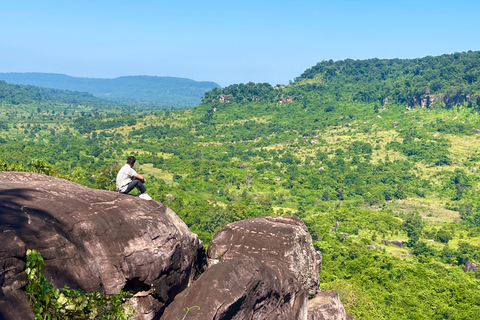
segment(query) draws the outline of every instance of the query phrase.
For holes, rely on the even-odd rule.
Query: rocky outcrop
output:
[[[298,217],[262,217],[234,222],[224,227],[214,235],[207,253],[209,268],[194,284],[176,297],[172,304],[168,306],[162,319],[173,319],[185,317],[189,319],[260,319],[264,320],[277,319],[288,319],[307,320],[307,298],[315,296],[319,290],[319,278],[321,263],[321,253],[314,250],[311,238],[304,224]],[[338,310],[343,308],[340,302]],[[319,315],[324,311],[318,311]]]
[[[0,250],[0,313],[6,319],[28,319],[32,316],[25,304],[26,299],[21,289],[27,283],[24,275],[26,248],[38,249],[45,261],[45,274],[56,287],[68,286],[86,291],[98,291],[107,294],[116,293],[122,289],[137,292],[148,292],[145,296],[138,295],[133,302],[137,305],[138,319],[152,319],[155,314],[159,315],[174,296],[186,288],[205,266],[205,251],[202,243],[170,208],[156,201],[145,201],[133,196],[92,189],[64,180],[39,174],[19,172],[0,172],[0,242],[3,246]],[[13,310],[15,317],[9,317]],[[25,315],[18,314],[25,311]]]
[[[468,261],[466,261],[464,269],[464,272],[469,272],[467,271],[475,272],[479,269],[479,265],[475,263]]]
[[[322,257],[320,252],[314,249],[310,235],[304,223],[298,217],[262,217],[234,222],[225,226],[215,234],[209,245],[207,253],[208,266],[212,266],[217,263],[234,259],[244,259],[252,258],[261,261],[273,269],[285,269],[290,271],[294,279],[303,284],[308,291],[310,297],[315,296],[319,289],[319,281]]]
[[[291,96],[286,96],[288,97],[281,96],[279,99],[278,103],[281,105],[283,104],[287,104],[293,102],[293,97]]]
[[[308,320],[343,320],[354,319],[350,315],[346,314],[344,307],[339,297],[338,293],[330,291],[325,291],[317,294],[317,296],[313,299],[309,300],[308,305]]]
[[[307,313],[307,293],[300,282],[292,281],[290,273],[281,268],[272,268],[256,259],[235,259],[213,265],[191,286],[175,297],[174,301],[165,310],[162,320],[177,319],[215,320],[226,319],[236,320],[244,319],[275,320],[306,319]]]
[[[382,242],[386,244],[391,244],[397,246],[397,247],[402,248],[404,243],[403,241],[397,240],[390,240],[382,239]]]
[[[229,103],[230,101],[230,96],[224,95],[221,95],[217,96],[217,98],[218,102],[223,103]],[[214,98],[212,102],[216,101],[215,100]]]
[[[224,227],[214,237],[208,249],[208,268],[205,272],[207,261],[203,244],[169,207],[155,201],[145,201],[134,196],[92,189],[64,180],[34,173],[2,172],[0,176],[0,243],[0,319],[34,319],[22,288],[26,285],[25,258],[27,248],[37,249],[45,259],[45,275],[57,287],[69,286],[87,291],[95,291],[110,294],[123,290],[135,293],[130,303],[135,307],[138,319],[273,319],[307,320],[307,298],[312,297],[309,319],[348,319],[336,294],[318,291],[322,257],[314,248],[306,226],[298,217],[263,217],[234,222]]]

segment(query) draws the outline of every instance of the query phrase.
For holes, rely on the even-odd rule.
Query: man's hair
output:
[[[126,160],[128,164],[132,165],[136,162],[136,158],[133,156],[128,156]]]

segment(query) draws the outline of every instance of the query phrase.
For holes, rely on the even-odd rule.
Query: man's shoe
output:
[[[146,200],[152,200],[152,199],[147,193],[143,193],[139,195],[139,198]]]

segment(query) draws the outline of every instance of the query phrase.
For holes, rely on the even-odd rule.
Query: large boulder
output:
[[[329,291],[324,291],[318,293],[315,298],[308,301],[308,320],[349,320],[354,318],[347,314],[341,301],[337,292]]]
[[[180,319],[205,320],[218,320],[222,319],[239,320],[243,319],[262,320],[307,320],[307,293],[302,284],[292,279],[290,272],[280,268],[274,269],[255,259],[234,259],[211,266],[192,286],[175,297],[174,301],[167,307],[161,320]]]
[[[314,249],[311,237],[304,223],[298,217],[259,217],[230,223],[216,233],[209,245],[207,253],[208,266],[210,266],[219,262],[235,259],[253,258],[263,262],[272,268],[279,268],[289,270],[292,274],[294,279],[302,283],[308,291],[310,297],[315,296],[319,289],[319,281],[322,257],[320,252]]]
[[[150,319],[161,314],[166,304],[190,284],[193,278],[203,271],[205,264],[205,251],[201,241],[170,208],[156,201],[146,201],[134,196],[92,189],[61,179],[34,173],[16,172],[0,172],[0,199],[0,284],[0,313],[7,319],[12,310],[17,310],[25,301],[21,288],[26,285],[26,277],[24,273],[26,249],[31,248],[40,252],[45,260],[45,275],[57,287],[69,286],[89,292],[97,291],[107,294],[117,293],[121,289],[137,292],[149,292],[147,297],[139,296],[134,302],[137,307],[138,319]],[[29,306],[22,306],[27,311]],[[27,315],[21,319],[29,319]]]

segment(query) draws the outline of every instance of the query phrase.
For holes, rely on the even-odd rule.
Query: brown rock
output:
[[[402,248],[404,243],[403,241],[397,240],[391,240],[390,243],[400,248]]]
[[[229,103],[230,101],[230,97],[225,95],[221,95],[217,96],[218,101],[221,103]]]
[[[145,201],[134,196],[92,189],[64,180],[39,174],[19,172],[1,172],[0,177],[2,184],[0,191],[0,241],[3,245],[0,255],[0,274],[4,278],[0,283],[1,292],[10,296],[22,295],[20,290],[27,282],[23,271],[26,248],[32,248],[40,252],[45,260],[45,274],[55,287],[71,286],[89,292],[98,291],[109,295],[123,289],[135,292],[146,291],[153,287],[150,300],[142,297],[142,310],[148,311],[138,313],[140,319],[151,319],[151,315],[160,313],[166,304],[178,293],[187,287],[196,274],[204,268],[205,258],[203,244],[171,209],[157,201]],[[2,303],[0,313],[10,309],[13,303]],[[21,299],[15,300],[21,304]]]
[[[399,247],[402,248],[404,242],[399,240],[390,240],[382,239],[382,242],[386,244],[388,243]]]
[[[19,290],[2,289],[0,292],[0,319],[5,320],[34,320],[35,317],[30,307],[30,304],[26,295],[23,291]]]
[[[472,272],[477,272],[477,271],[479,267],[479,265],[475,263],[468,261],[466,261],[464,271],[465,272],[471,271]]]
[[[343,305],[341,301],[337,292],[329,291],[324,291],[318,293],[314,298],[308,301],[308,320],[339,320],[354,319],[346,313]]]
[[[203,273],[194,284],[175,297],[174,301],[167,307],[161,320],[179,319],[214,320],[226,319],[237,320],[244,319],[275,320],[306,319],[307,313],[307,293],[302,284],[292,279],[289,271],[281,268],[272,268],[255,259],[234,259],[211,266],[205,273]]]
[[[317,293],[319,286],[319,279],[321,267],[321,253],[314,249],[311,237],[304,223],[298,217],[261,217],[230,223],[215,234],[209,245],[207,254],[209,267],[218,262],[242,258],[255,258],[265,263],[272,268],[284,268],[290,271],[295,279],[303,284],[312,297]]]

